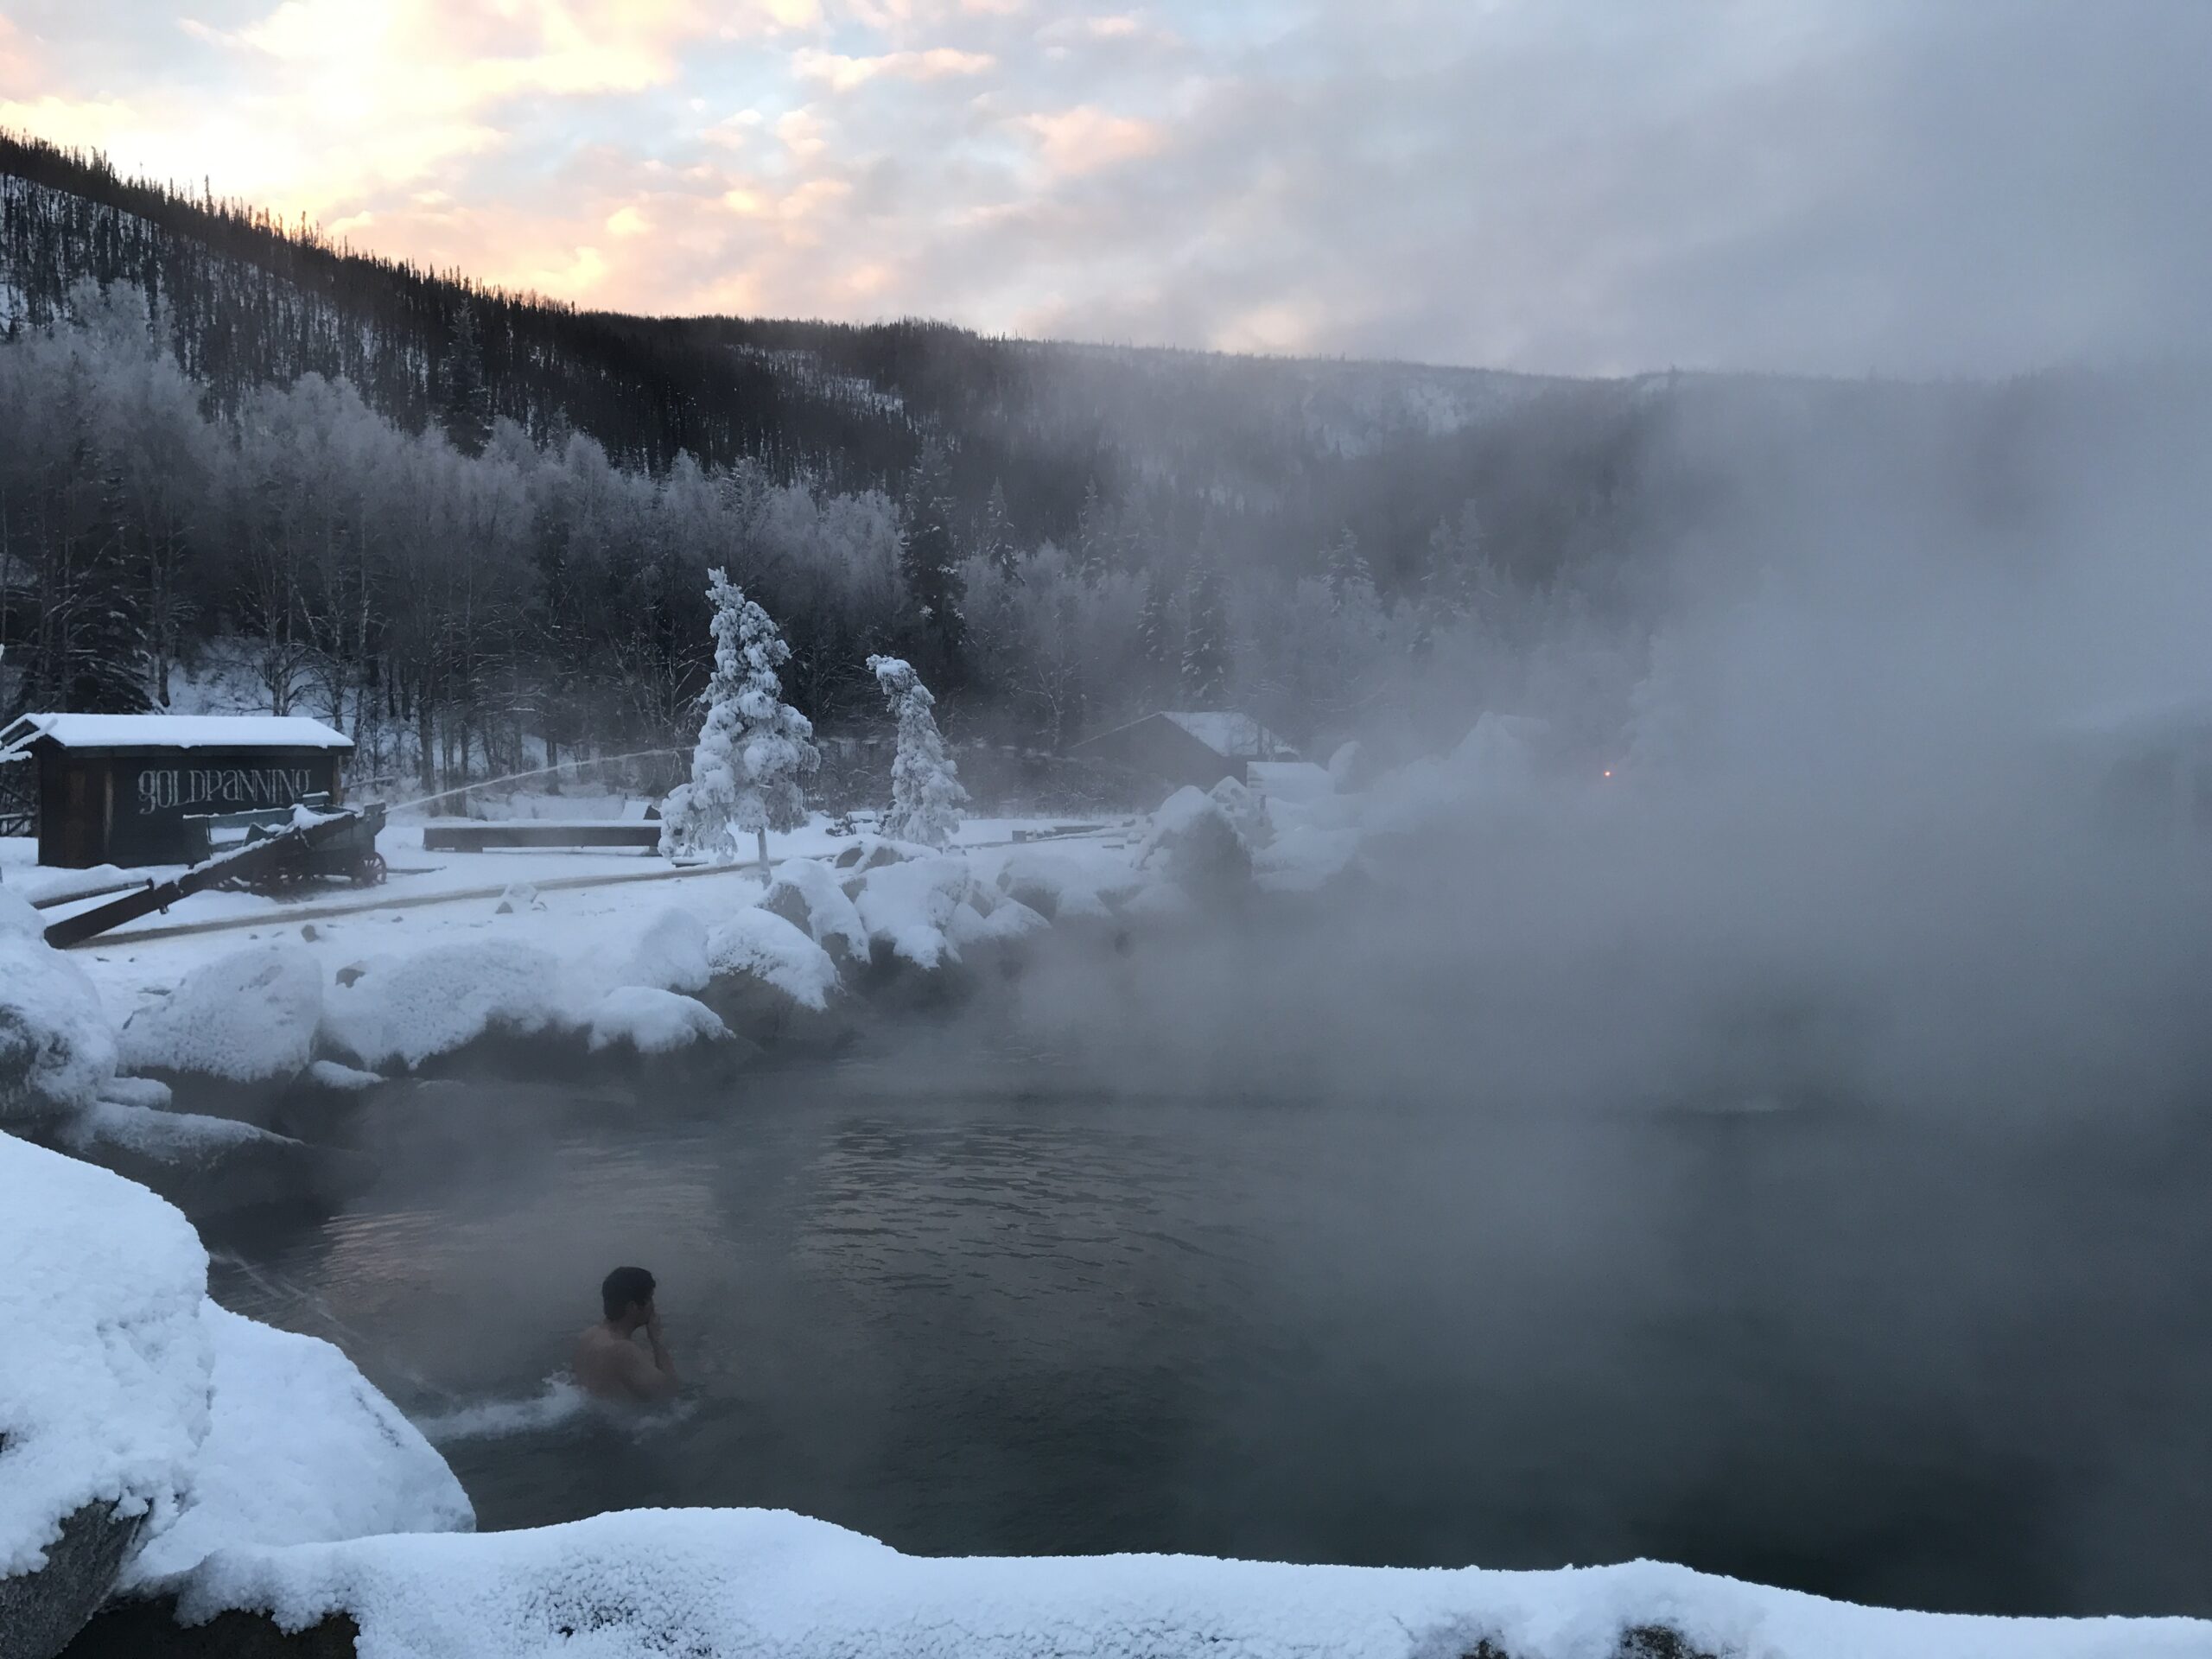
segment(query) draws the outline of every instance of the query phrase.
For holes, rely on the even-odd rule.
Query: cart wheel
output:
[[[386,880],[387,866],[379,854],[371,853],[361,861],[353,879],[353,885],[358,887],[366,887],[380,885]]]

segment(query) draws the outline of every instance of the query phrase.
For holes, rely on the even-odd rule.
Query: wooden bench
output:
[[[662,827],[659,823],[603,820],[575,821],[518,819],[497,822],[474,820],[432,821],[424,824],[423,846],[426,851],[479,851],[492,849],[658,849]]]

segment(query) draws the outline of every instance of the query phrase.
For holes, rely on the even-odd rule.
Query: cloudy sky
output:
[[[919,314],[1024,334],[1602,372],[1684,365],[1948,374],[2212,347],[2212,0],[1163,0],[1125,10],[1107,0],[7,0],[0,16],[0,125],[106,149],[119,164],[308,215],[359,245],[607,308],[868,318]]]

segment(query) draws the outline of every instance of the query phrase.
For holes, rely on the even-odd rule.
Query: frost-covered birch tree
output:
[[[890,837],[943,848],[950,843],[961,822],[960,810],[969,798],[957,776],[957,766],[933,716],[934,698],[908,663],[897,658],[872,654],[868,662],[897,719],[897,749],[893,768],[893,803],[883,828]]]
[[[717,569],[709,572],[709,595],[715,610],[709,627],[715,642],[715,668],[702,700],[708,710],[694,753],[691,782],[672,791],[664,804],[661,847],[664,855],[734,859],[740,830],[753,831],[764,880],[768,869],[766,831],[796,829],[804,820],[804,799],[798,779],[819,766],[810,721],[781,699],[778,671],[790,658],[790,650],[766,612]]]

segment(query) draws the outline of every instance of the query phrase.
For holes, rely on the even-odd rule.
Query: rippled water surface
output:
[[[218,1254],[217,1294],[245,1311],[335,1339],[441,1440],[490,1529],[648,1503],[789,1506],[923,1553],[1174,1550],[1378,1563],[1547,1566],[1649,1555],[1866,1599],[2009,1611],[2212,1611],[2201,1546],[2212,1534],[2212,1224],[2201,1140],[1958,1135],[1843,1110],[1524,1115],[1458,1102],[1113,1097],[1036,1055],[954,1060],[877,1058],[766,1072],[716,1097],[505,1084],[428,1084],[373,1108],[357,1135],[387,1166],[378,1186],[326,1224],[234,1238]],[[617,1422],[580,1409],[556,1380],[608,1268],[633,1261],[653,1270],[687,1400],[663,1417]]]

